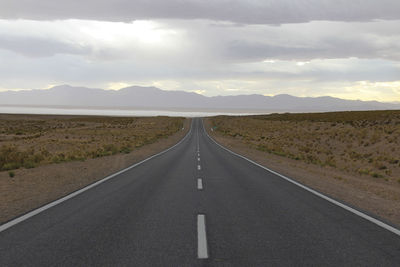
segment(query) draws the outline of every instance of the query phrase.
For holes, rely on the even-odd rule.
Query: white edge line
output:
[[[334,204],[346,210],[367,220],[393,233],[400,236],[400,230],[383,222],[368,215],[355,209],[348,206],[325,195],[314,190],[304,185],[299,183],[288,177],[270,169],[243,156],[239,154],[232,151],[218,143],[211,137],[208,134],[204,129],[203,125],[203,129],[208,137],[216,144],[225,150],[233,154],[250,162],[255,165],[264,169],[286,180],[289,182],[294,184],[305,190],[326,200],[333,204]]]
[[[201,259],[206,259],[209,257],[208,254],[207,241],[206,232],[205,215],[203,214],[198,214],[197,217],[197,222],[198,242],[198,258]]]
[[[83,188],[82,188],[63,197],[31,211],[4,224],[0,225],[0,233],[11,227],[36,215],[50,208],[59,204],[80,194],[108,180],[113,178],[118,175],[127,171],[147,161],[167,152],[168,151],[174,148],[180,144],[189,136],[192,131],[192,126],[189,131],[184,138],[174,145],[160,152],[145,159],[126,168],[108,176]],[[194,119],[191,123],[193,124]]]

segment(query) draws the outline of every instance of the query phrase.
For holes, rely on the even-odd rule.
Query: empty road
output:
[[[318,196],[221,148],[207,136],[200,119],[194,119],[189,134],[175,147],[88,190],[39,213],[10,227],[4,225],[0,234],[0,266],[271,266],[400,266],[400,236]]]

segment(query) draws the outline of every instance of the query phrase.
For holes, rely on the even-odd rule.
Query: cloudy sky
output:
[[[162,89],[193,91],[206,95],[257,94],[272,95],[284,93],[299,96],[316,96],[327,95],[349,99],[389,101],[400,101],[400,0],[394,0],[170,0],[0,0],[0,90],[43,89],[62,84],[109,89],[117,89],[131,85],[157,86]]]

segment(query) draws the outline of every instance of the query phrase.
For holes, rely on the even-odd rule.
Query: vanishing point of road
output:
[[[190,131],[182,141],[168,150],[109,178],[98,184],[45,207],[0,227],[0,266],[400,266],[400,237],[397,228],[387,229],[387,224],[374,222],[301,187],[230,152],[217,145],[206,133],[201,119],[194,119]]]

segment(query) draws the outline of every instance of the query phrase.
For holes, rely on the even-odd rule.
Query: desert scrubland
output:
[[[16,216],[67,194],[169,147],[179,141],[186,133],[190,125],[188,120],[184,118],[160,117],[111,117],[77,116],[25,115],[0,115],[0,222],[6,221]]]
[[[325,193],[383,217],[400,225],[400,111],[360,111],[358,112],[301,113],[297,114],[276,114],[253,116],[219,116],[207,119],[206,124],[208,130],[218,141],[236,151],[246,155],[265,165],[273,168]]]
[[[183,125],[183,118],[158,117],[139,118],[85,117],[51,116],[0,115],[0,171],[12,170],[21,168],[33,168],[40,165],[102,157],[122,153],[128,153],[143,145],[151,143],[161,138],[167,137],[181,129]]]

